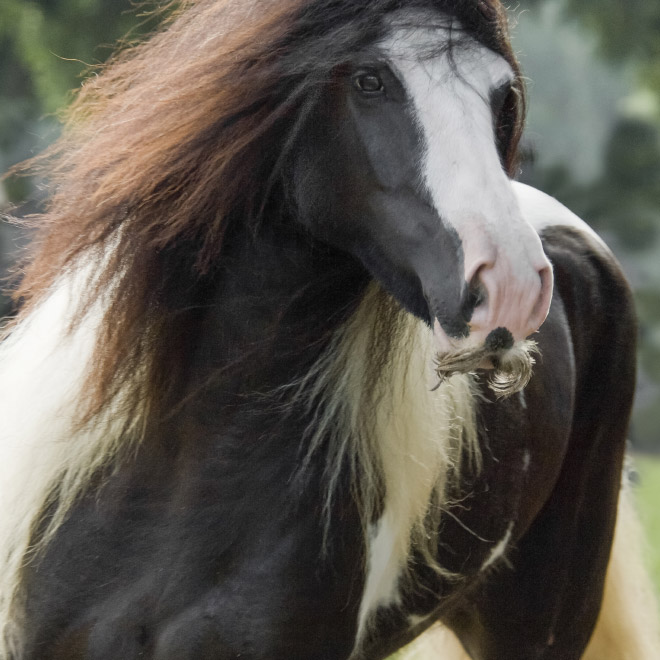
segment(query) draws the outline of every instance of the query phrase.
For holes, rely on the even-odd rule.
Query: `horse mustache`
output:
[[[524,389],[530,381],[536,361],[534,356],[540,353],[536,342],[528,339],[515,342],[509,331],[504,328],[497,328],[491,332],[480,346],[437,353],[434,360],[436,373],[439,379],[436,389],[448,378],[458,374],[464,374],[486,369],[488,370],[488,385],[498,399],[509,396]]]

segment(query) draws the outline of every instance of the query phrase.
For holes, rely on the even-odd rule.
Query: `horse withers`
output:
[[[149,41],[124,52],[82,87],[61,140],[36,164],[49,171],[52,195],[17,294],[24,304],[0,350],[0,400],[3,428],[0,444],[0,656],[4,660],[185,660],[373,660],[385,658],[425,632],[428,657],[468,656],[476,660],[649,660],[658,657],[655,608],[641,564],[627,492],[621,490],[625,440],[635,380],[635,321],[629,288],[609,250],[584,224],[549,196],[512,181],[524,105],[520,72],[508,41],[504,12],[497,2],[464,0],[190,0]]]

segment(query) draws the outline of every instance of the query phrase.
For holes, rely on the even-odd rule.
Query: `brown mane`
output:
[[[63,274],[74,272],[87,258],[97,265],[73,321],[79,322],[101,296],[106,301],[82,414],[86,422],[129,387],[131,406],[148,404],[153,414],[169,398],[171,386],[186,360],[185,342],[195,328],[194,297],[202,282],[211,276],[221,250],[224,231],[230,222],[257,223],[265,206],[285,147],[291,140],[299,117],[311,94],[350,51],[372,38],[381,16],[401,4],[390,0],[339,2],[295,0],[186,0],[151,40],[121,52],[98,74],[87,79],[68,112],[63,136],[47,153],[26,166],[47,173],[52,190],[45,213],[32,219],[39,228],[32,255],[15,295],[25,302],[19,321],[50,293]],[[508,40],[504,11],[498,3],[474,2],[471,10],[485,43],[502,53],[518,71]],[[524,115],[522,85],[508,101],[497,136],[508,143],[506,165],[511,172]],[[457,3],[451,1],[438,3],[440,9]],[[135,384],[135,373],[145,376]]]

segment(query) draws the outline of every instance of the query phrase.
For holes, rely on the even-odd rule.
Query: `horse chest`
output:
[[[25,657],[40,657],[41,649],[56,649],[53,659],[147,657],[159,660],[250,657],[267,659],[303,657],[346,658],[354,645],[358,603],[351,595],[359,592],[362,549],[358,514],[345,502],[337,502],[337,515],[341,517],[341,530],[333,533],[331,553],[323,558],[319,504],[311,489],[291,487],[294,453],[281,438],[272,445],[262,438],[249,453],[231,438],[225,451],[213,451],[211,442],[194,456],[183,457],[144,451],[137,459],[133,471],[112,477],[99,493],[84,499],[75,509],[27,581],[29,633]],[[280,460],[273,461],[270,452],[276,444]]]

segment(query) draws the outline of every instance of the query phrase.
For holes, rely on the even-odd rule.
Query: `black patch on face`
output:
[[[376,50],[363,53],[341,69],[318,103],[314,118],[302,132],[293,166],[293,193],[300,222],[316,237],[355,256],[405,308],[431,325],[435,316],[450,336],[463,338],[469,331],[467,324],[474,306],[463,278],[464,268],[461,242],[455,230],[444,223],[432,205],[420,168],[425,146],[404,87]]]

